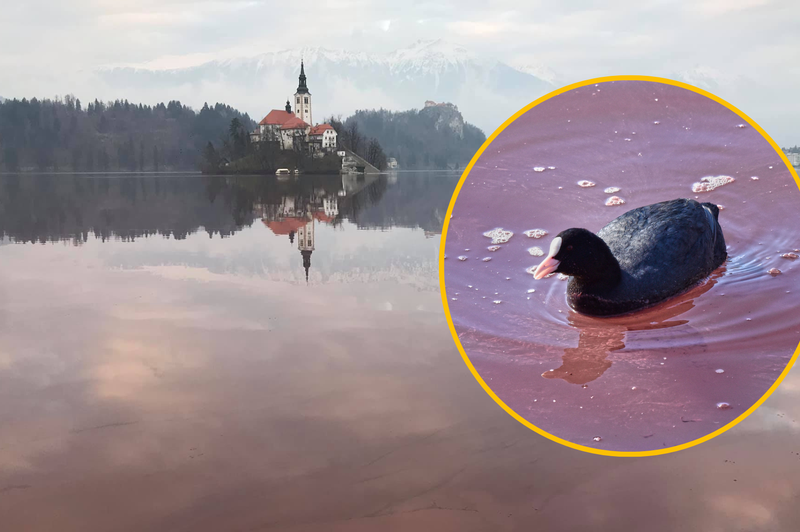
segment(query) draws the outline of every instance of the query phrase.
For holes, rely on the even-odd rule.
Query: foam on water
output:
[[[544,167],[535,167],[532,169],[536,172],[543,172],[547,169]]]
[[[606,202],[605,203],[606,206],[616,206],[625,204],[625,200],[617,196],[613,196],[609,198],[608,198]]]
[[[798,258],[798,254],[790,252],[786,253],[784,253],[780,255],[782,258],[791,259],[793,260]]]
[[[776,268],[771,268],[773,269],[768,270],[767,274],[768,273],[773,276],[776,276],[782,274],[782,271]]]
[[[487,237],[492,239],[492,244],[500,244],[508,242],[513,235],[513,232],[505,230],[499,227],[483,233],[483,236]]]
[[[492,258],[490,257],[485,257],[481,260],[484,262],[487,262],[492,260]]]
[[[618,187],[606,187],[608,188],[604,189],[604,193],[611,194],[613,194],[620,191],[620,188]]]
[[[582,180],[577,183],[578,185],[579,186],[584,188],[593,187],[596,185],[595,183],[587,180]]]
[[[461,255],[463,256],[459,256],[458,259],[460,261],[466,261],[468,257]]]
[[[729,403],[725,402],[720,402],[716,404],[716,408],[722,410],[724,410],[731,409],[731,405]]]
[[[498,245],[491,245],[493,246],[488,246],[487,249],[492,252],[494,252],[502,248]]]
[[[751,176],[751,180],[752,180],[756,181],[760,179],[756,176]]]
[[[692,185],[692,191],[696,193],[704,192],[708,192],[725,185],[734,182],[734,178],[730,176],[721,175],[719,176],[708,176],[701,178],[700,182],[697,182]]]
[[[543,256],[544,254],[543,250],[539,247],[535,246],[528,249],[529,254],[533,256]]]
[[[532,229],[523,232],[527,237],[532,238],[538,239],[543,237],[547,235],[549,233],[545,230],[541,229]]]

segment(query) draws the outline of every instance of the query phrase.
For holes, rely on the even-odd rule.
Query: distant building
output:
[[[800,153],[790,153],[784,152],[786,156],[792,165],[793,166],[800,166]]]
[[[337,133],[331,125],[327,124],[321,124],[310,128],[309,141],[314,148],[324,151],[330,151],[336,148],[337,144]]]
[[[396,159],[394,158],[388,158],[387,161],[387,168],[390,169],[396,169],[398,168],[398,164]]]
[[[327,152],[336,150],[337,144],[337,132],[328,124],[313,125],[311,95],[308,88],[302,60],[298,87],[294,96],[294,112],[288,99],[283,110],[271,110],[261,121],[257,130],[251,133],[251,139],[258,141],[279,141],[282,149],[287,150],[295,149],[302,140],[310,151]]]

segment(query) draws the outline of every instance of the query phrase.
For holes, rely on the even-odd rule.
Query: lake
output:
[[[627,459],[591,455],[563,447],[528,430],[502,411],[483,391],[464,365],[446,325],[436,271],[441,227],[458,174],[402,173],[368,179],[302,176],[299,181],[262,177],[42,175],[0,176],[0,492],[0,516],[4,529],[32,531],[158,531],[577,530],[791,530],[800,519],[800,446],[798,436],[800,378],[794,371],[761,409],[727,433],[691,449],[660,457]]]

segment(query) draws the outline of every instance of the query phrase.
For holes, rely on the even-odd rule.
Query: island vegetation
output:
[[[295,168],[304,173],[332,174],[341,171],[341,160],[336,151],[312,156],[305,142],[296,142],[291,150],[284,150],[275,142],[251,142],[250,132],[258,126],[248,115],[222,103],[205,104],[198,112],[176,100],[151,106],[122,100],[107,102],[95,100],[86,104],[69,94],[62,98],[0,101],[0,170],[11,172],[30,171],[119,172],[193,171],[200,169],[207,173],[263,174],[274,173],[277,168]],[[326,120],[337,132],[339,149],[349,150],[380,170],[386,169],[390,158],[394,158],[402,169],[442,169],[463,167],[485,140],[485,135],[477,128],[466,122],[451,104],[437,104],[411,111],[362,110],[347,118],[333,117]]]

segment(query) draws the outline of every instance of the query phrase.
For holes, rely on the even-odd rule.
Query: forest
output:
[[[61,98],[39,100],[35,98],[0,102],[0,168],[10,172],[21,171],[173,171],[196,170],[200,164],[202,151],[209,141],[227,143],[231,121],[235,119],[245,128],[252,130],[256,126],[249,116],[223,104],[205,105],[198,112],[176,100],[151,106],[120,100],[110,102],[92,101],[85,105],[77,98],[69,95]]]

